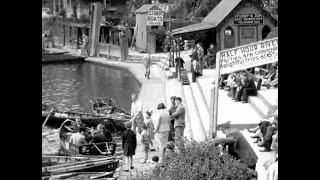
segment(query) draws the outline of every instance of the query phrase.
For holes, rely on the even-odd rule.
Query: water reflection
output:
[[[71,108],[77,108],[83,111],[92,112],[88,101],[96,97],[109,97],[115,100],[119,106],[129,111],[130,110],[131,102],[130,94],[134,92],[139,92],[141,86],[131,73],[125,70],[120,70],[89,63],[76,63],[72,64],[58,64],[42,65],[42,98],[44,103],[55,105],[58,109],[65,110]]]

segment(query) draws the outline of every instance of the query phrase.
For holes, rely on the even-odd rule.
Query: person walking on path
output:
[[[141,126],[143,131],[142,130],[141,136],[142,150],[145,154],[145,158],[144,159],[141,163],[146,163],[148,159],[148,152],[150,148],[150,143],[153,147],[153,143],[152,143],[150,134],[147,130],[147,126],[144,124]]]
[[[146,111],[145,114],[145,120],[144,122],[147,128],[147,131],[150,135],[151,143],[152,149],[151,147],[150,151],[154,151],[152,140],[154,140],[154,125],[152,117],[152,111]]]
[[[146,71],[145,76],[146,77],[149,79],[150,79],[150,68],[152,65],[152,60],[150,54],[150,53],[149,51],[147,55],[143,57],[142,62],[145,67]]]
[[[165,110],[167,109],[163,103],[159,103],[161,104],[158,104],[157,108],[159,111],[159,115],[155,122],[155,129],[154,133],[158,133],[159,142],[160,144],[161,159],[162,161],[165,155],[166,145],[167,145],[170,128],[170,124],[171,118],[169,112]]]
[[[217,125],[217,129],[220,129],[225,135],[226,133],[226,138],[218,138],[214,139],[216,145],[223,144],[228,145],[228,153],[232,156],[236,158],[237,160],[240,159],[240,161],[248,166],[248,168],[255,170],[256,165],[258,157],[254,151],[241,132],[237,129],[231,129],[230,126],[231,121],[229,121],[223,124]]]
[[[182,99],[180,97],[176,97],[175,99],[175,103],[177,107],[176,111],[173,113],[171,117],[175,118],[174,124],[175,136],[175,137],[180,138],[182,138],[184,136],[185,120],[185,108],[183,104],[182,103]]]
[[[138,132],[140,135],[142,131],[141,128],[141,124],[143,121],[142,109],[142,105],[140,101],[138,99],[137,101],[137,96],[134,92],[131,96],[132,100],[131,111],[131,120],[130,120],[132,123],[132,131],[136,133],[136,129],[138,126]]]
[[[130,121],[125,123],[125,127],[127,128],[123,133],[121,137],[122,141],[122,147],[124,154],[125,158],[126,156],[126,161],[127,169],[126,169],[123,171],[129,172],[129,157],[130,159],[130,169],[133,169],[133,156],[135,155],[136,145],[137,147],[137,142],[136,135],[130,128],[132,124]]]
[[[87,35],[84,33],[82,39],[82,40],[81,55],[86,56],[88,56],[88,44],[89,40]]]

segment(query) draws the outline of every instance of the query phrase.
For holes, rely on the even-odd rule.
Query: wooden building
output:
[[[135,31],[136,39],[136,50],[140,50],[145,51],[152,53],[156,53],[156,37],[154,33],[153,32],[154,29],[158,29],[162,28],[163,24],[163,11],[157,6],[153,4],[148,4],[150,5],[144,5],[135,11],[136,15],[136,27]]]
[[[216,45],[217,50],[221,50],[255,42],[265,39],[271,29],[277,26],[277,21],[266,11],[260,6],[251,0],[222,0],[203,20],[199,23],[184,27],[175,29],[171,32],[175,36],[181,36],[186,33],[193,33],[201,31],[208,31],[208,41]]]

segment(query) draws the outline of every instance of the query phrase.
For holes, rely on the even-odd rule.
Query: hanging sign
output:
[[[163,24],[163,11],[161,10],[149,10],[147,13],[147,26],[162,26]]]
[[[278,61],[278,37],[245,45],[230,49],[220,51],[220,56],[219,60],[220,64],[220,74],[224,74],[240,70],[242,70],[266,64],[273,63]]]
[[[234,20],[234,24],[263,24],[263,15],[261,14],[236,14]]]

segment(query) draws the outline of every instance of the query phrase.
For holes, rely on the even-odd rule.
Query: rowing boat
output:
[[[124,116],[128,119],[130,119],[130,113],[123,109],[117,106],[116,102],[112,99],[105,97],[100,97],[102,98],[98,98],[90,100],[92,110],[94,114],[101,115],[109,115],[120,116]]]
[[[111,114],[107,115],[99,114],[88,113],[72,111],[60,111],[55,108],[54,109],[49,118],[45,125],[47,125],[53,128],[59,128],[62,123],[67,119],[74,120],[77,118],[81,119],[83,123],[90,127],[95,126],[99,124],[103,124],[111,131],[124,131],[125,129],[124,122],[128,121],[129,120],[127,115],[123,114],[124,115],[117,115]],[[43,123],[50,112],[51,108],[50,106],[43,104],[42,109],[42,123]]]
[[[70,142],[69,142],[71,134],[70,130],[73,125],[74,125],[75,121],[67,119],[61,125],[59,129],[60,146],[59,155],[64,155],[82,157],[86,157],[103,158],[107,156],[122,155],[123,152],[121,150],[121,144],[114,141],[110,142],[92,143],[78,146]],[[112,144],[114,144],[116,148],[115,150],[115,154],[112,154]]]

